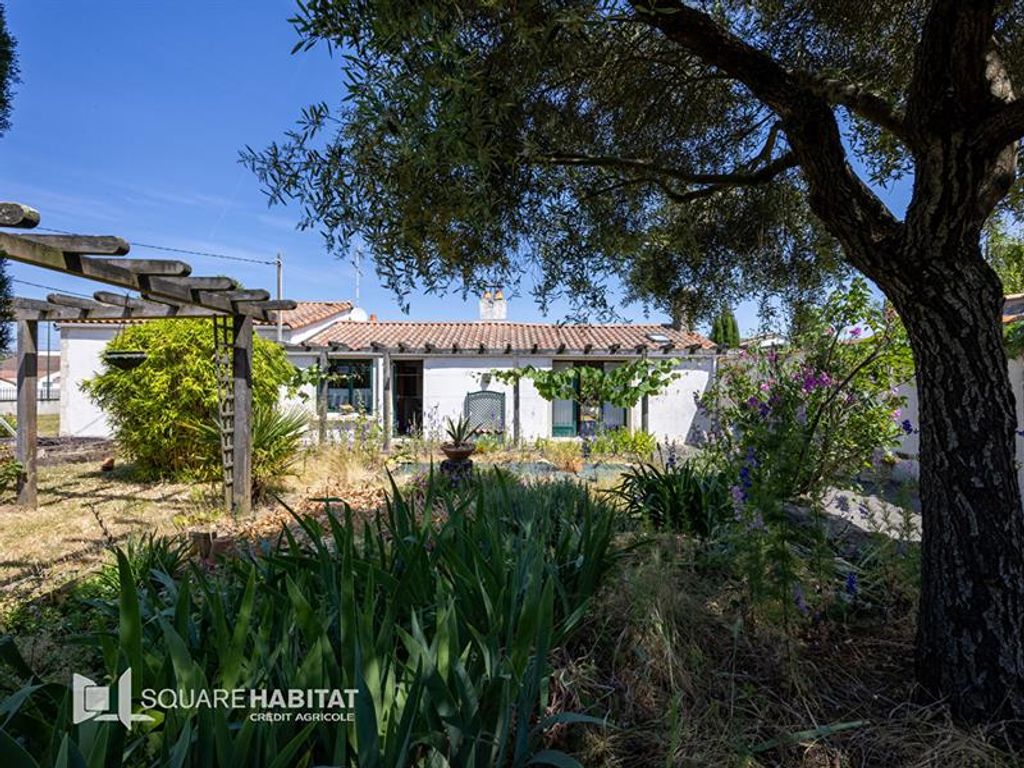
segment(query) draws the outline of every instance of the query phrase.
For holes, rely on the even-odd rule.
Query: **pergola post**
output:
[[[327,373],[329,364],[327,350],[321,350],[319,354],[318,365],[320,373],[320,377],[318,380],[316,398],[318,425],[318,441],[320,445],[324,445],[327,439],[328,387]]]
[[[648,395],[643,395],[641,402],[641,430],[647,434],[649,431],[649,399]]]
[[[234,409],[233,458],[232,476],[233,484],[233,514],[237,516],[248,515],[252,508],[252,365],[253,343],[253,318],[248,315],[234,315],[233,320],[233,351],[232,362]]]
[[[383,398],[383,447],[385,451],[389,451],[391,445],[393,421],[392,412],[392,369],[390,352],[385,351],[382,358]]]
[[[17,324],[17,410],[16,459],[21,465],[22,469],[18,477],[17,488],[18,504],[33,508],[37,507],[37,412],[38,336],[38,321],[20,319]]]
[[[521,421],[520,398],[520,381],[517,377],[513,382],[513,439],[516,446],[521,445]]]

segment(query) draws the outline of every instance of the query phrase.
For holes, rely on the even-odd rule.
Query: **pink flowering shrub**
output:
[[[901,433],[916,429],[902,415],[903,400],[896,388],[912,376],[912,363],[904,331],[896,316],[874,301],[865,282],[856,280],[848,289],[832,294],[788,348],[755,351],[721,363],[715,385],[700,401],[713,423],[708,448],[711,459],[732,478],[730,493],[736,558],[755,601],[766,598],[787,610],[806,614],[832,577],[827,572],[831,557],[825,556],[820,535],[816,544],[807,540],[807,531],[796,531],[784,513],[783,503],[798,499],[816,510],[825,489],[846,484],[880,452],[894,447]]]
[[[917,427],[902,417],[903,400],[896,388],[912,376],[912,363],[904,331],[895,315],[873,301],[866,283],[858,279],[848,289],[831,295],[788,349],[756,350],[721,364],[715,386],[700,400],[713,422],[709,449],[722,463],[736,469],[738,483],[745,466],[755,481],[781,500],[814,495],[830,486],[842,483],[870,464],[877,451],[894,448],[901,434]]]

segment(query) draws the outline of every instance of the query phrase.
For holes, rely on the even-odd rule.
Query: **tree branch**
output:
[[[907,92],[907,122],[917,132],[948,131],[950,124],[970,127],[979,115],[986,112],[993,98],[987,67],[995,24],[993,0],[933,0],[926,17],[916,55],[913,74]]]
[[[879,244],[898,235],[899,223],[849,166],[836,119],[828,100],[807,85],[805,79],[791,73],[771,56],[741,40],[720,25],[709,15],[678,0],[630,0],[638,19],[659,30],[670,40],[699,58],[706,64],[726,73],[746,86],[754,96],[780,117],[791,149],[809,184],[809,201],[812,208],[844,245],[852,262],[871,276],[887,256]]]
[[[989,151],[998,151],[1024,138],[1024,100],[1016,100],[1003,105],[982,122],[978,129],[976,141],[985,149]]]
[[[641,171],[647,174],[654,174],[691,184],[727,186],[745,186],[769,181],[783,171],[796,165],[796,161],[791,152],[783,155],[757,169],[749,169],[749,164],[744,166],[744,170],[724,173],[693,173],[677,168],[661,165],[652,160],[643,158],[623,158],[612,156],[560,153],[541,156],[541,160],[554,165],[607,168],[622,170]],[[764,153],[763,151],[751,163],[757,162]]]
[[[698,188],[683,192],[672,188],[662,180],[653,179],[673,202],[684,203],[710,196],[726,189],[764,184],[769,183],[787,170],[797,166],[797,161],[793,153],[786,153],[763,166],[759,169],[750,173],[727,176],[714,183],[707,183]]]
[[[824,98],[831,104],[845,107],[855,114],[872,122],[888,131],[908,145],[913,144],[913,136],[906,123],[905,114],[882,97],[858,85],[834,79],[818,78],[811,75],[804,75],[807,79],[807,86],[814,93]]]

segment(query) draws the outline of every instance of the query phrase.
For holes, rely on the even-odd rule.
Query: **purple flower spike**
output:
[[[845,582],[845,589],[846,593],[853,597],[857,595],[859,587],[857,577],[855,573],[851,571],[847,574]]]
[[[801,585],[798,584],[793,587],[793,595],[794,603],[798,611],[803,615],[808,615],[809,611],[809,607],[806,601],[803,589]]]

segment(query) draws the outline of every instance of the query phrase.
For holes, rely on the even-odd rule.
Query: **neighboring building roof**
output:
[[[342,321],[334,324],[306,340],[303,346],[314,347],[332,346],[355,351],[382,348],[407,351],[416,350],[442,352],[553,352],[631,354],[639,350],[684,352],[691,349],[710,350],[715,348],[714,343],[699,334],[658,324],[624,324],[568,325],[487,321],[445,322],[361,322]]]
[[[784,346],[788,343],[785,337],[776,333],[762,333],[741,340],[739,347],[744,349],[753,347],[766,348]]]
[[[1003,324],[1010,324],[1024,319],[1024,294],[1009,294],[1004,297],[1004,303],[1002,317]]]
[[[295,309],[282,311],[283,325],[293,330],[313,325],[327,320],[336,315],[351,311],[353,305],[347,301],[298,301]],[[87,319],[65,320],[58,323],[64,325],[123,325],[140,323],[149,321],[141,319],[106,318],[108,319]],[[260,321],[256,321],[256,325],[267,325]]]
[[[347,301],[298,301],[295,310],[285,310],[281,312],[284,325],[294,330],[312,325],[329,319],[335,315],[351,311],[353,307],[352,303]]]
[[[16,356],[11,356],[0,360],[0,379],[11,381],[17,380],[17,372],[18,364]],[[38,353],[39,358],[49,357],[53,360],[58,360],[55,367],[51,361],[51,375],[59,373],[60,366],[59,362],[60,352],[53,350],[48,352],[41,349]],[[44,377],[46,370],[46,365],[45,360],[40,359],[38,364],[39,375]]]

